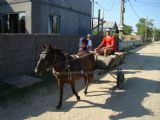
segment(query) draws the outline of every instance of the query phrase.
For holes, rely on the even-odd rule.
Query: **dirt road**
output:
[[[94,83],[90,85],[88,90],[89,92],[87,96],[84,96],[83,91],[83,81],[77,81],[76,86],[79,90],[79,94],[81,97],[81,101],[76,102],[76,97],[72,95],[71,88],[67,85],[65,86],[63,104],[62,110],[56,110],[55,106],[58,102],[58,98],[59,94],[58,89],[56,86],[51,91],[45,88],[41,88],[38,93],[28,96],[25,100],[21,100],[16,102],[10,102],[6,105],[0,106],[0,120],[24,120],[22,119],[31,120],[117,120],[121,119],[126,120],[160,120],[160,42],[137,49],[131,51],[127,56],[125,60],[126,64],[123,64],[122,67],[125,73],[126,81],[124,90],[114,90],[113,88],[116,84],[114,79],[109,75],[102,76],[101,78],[96,76]]]

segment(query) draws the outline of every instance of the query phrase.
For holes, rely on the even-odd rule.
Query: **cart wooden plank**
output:
[[[106,69],[111,68],[122,63],[124,58],[125,54],[124,52],[115,52],[115,54],[114,55],[104,56],[98,55],[97,60],[97,67],[101,69]]]

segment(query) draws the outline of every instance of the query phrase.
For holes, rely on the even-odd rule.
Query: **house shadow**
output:
[[[160,56],[159,58],[160,53],[134,53],[127,55],[124,61],[128,61],[124,63],[126,64],[123,64],[119,66],[123,68],[126,70],[160,70],[160,65],[159,67],[160,61]]]
[[[36,90],[36,88],[33,88],[31,91],[30,88],[26,88],[19,90],[23,94],[25,94],[20,98],[16,98],[8,101],[8,103],[0,104],[0,115],[3,114],[0,117],[0,119],[10,119],[12,115],[13,120],[21,120],[26,119],[32,117],[36,117],[45,113],[49,111],[52,112],[60,113],[63,112],[69,112],[74,106],[77,102],[79,102],[83,101],[83,100],[86,96],[83,95],[78,92],[82,90],[84,90],[84,84],[85,84],[83,80],[79,80],[77,81],[75,86],[77,93],[79,93],[81,100],[79,101],[77,101],[76,97],[75,96],[72,92],[70,85],[66,84],[64,86],[63,101],[61,109],[57,109],[56,107],[58,103],[59,99],[59,90],[58,86],[55,82],[51,82],[49,83],[51,87],[53,84],[53,87],[47,88],[45,88],[49,86],[40,86],[40,89],[39,87],[37,92],[34,92],[33,90],[37,91]],[[31,96],[29,95],[27,91],[29,90],[29,92],[32,92]],[[12,112],[7,113],[8,110]],[[18,115],[14,115],[15,112]],[[69,98],[74,97],[71,99]],[[37,85],[34,86],[37,87]],[[11,106],[12,110],[10,108]],[[17,93],[12,93],[15,94]],[[95,92],[97,92],[96,90]],[[13,109],[14,108],[16,109]],[[2,110],[4,111],[1,111]]]
[[[153,115],[153,112],[149,109],[145,108],[142,104],[142,103],[146,97],[149,97],[149,93],[160,93],[160,82],[155,81],[147,79],[137,78],[138,77],[134,77],[128,79],[125,84],[124,90],[116,90],[116,88],[114,87],[109,90],[111,91],[106,92],[106,96],[108,93],[112,95],[108,98],[106,100],[105,104],[100,104],[94,103],[90,101],[85,100],[83,101],[89,103],[89,106],[73,107],[76,108],[82,108],[99,107],[99,108],[111,110],[119,114],[111,115],[108,117],[112,120],[117,120],[126,118],[131,117],[140,117],[146,115]],[[107,87],[106,89],[108,89]],[[104,88],[103,89],[104,91]]]

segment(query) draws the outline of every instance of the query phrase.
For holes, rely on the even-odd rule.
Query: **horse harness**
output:
[[[79,56],[77,55],[69,55],[74,59],[69,60],[67,55],[65,55],[65,61],[57,64],[61,64],[65,63],[64,67],[60,72],[52,71],[54,74],[54,75],[58,76],[56,77],[62,76],[66,74],[67,74],[70,81],[72,78],[72,73],[73,73],[70,69],[71,66],[70,66],[69,62],[79,58]],[[84,71],[82,70],[79,72],[82,74],[84,74]]]

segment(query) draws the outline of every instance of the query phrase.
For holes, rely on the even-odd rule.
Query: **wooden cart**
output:
[[[97,60],[97,68],[102,69],[104,72],[109,74],[117,80],[117,87],[121,89],[124,87],[125,80],[124,75],[124,71],[123,73],[122,68],[118,67],[120,64],[124,63],[123,61],[126,53],[122,52],[115,52],[114,55],[112,55],[106,56],[108,57],[98,55]]]

